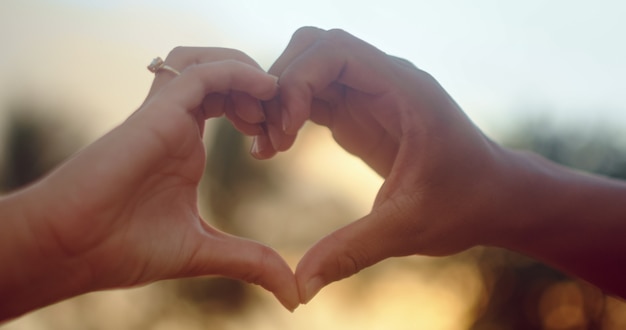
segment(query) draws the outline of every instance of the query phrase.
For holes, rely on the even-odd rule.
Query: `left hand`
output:
[[[64,260],[78,260],[77,267],[81,269],[86,291],[139,285],[162,279],[206,275],[221,275],[259,284],[271,292],[289,309],[296,308],[299,299],[292,271],[283,259],[272,249],[261,244],[220,232],[203,221],[198,213],[197,200],[197,187],[204,169],[205,157],[202,135],[205,119],[226,114],[239,129],[249,134],[258,134],[263,115],[259,101],[271,99],[277,92],[276,78],[263,72],[256,63],[240,52],[224,49],[191,49],[177,48],[164,62],[182,71],[179,76],[164,70],[158,72],[148,98],[140,108],[122,124],[72,158],[46,178],[31,188],[35,193],[41,220],[30,225],[32,233],[48,256]]]

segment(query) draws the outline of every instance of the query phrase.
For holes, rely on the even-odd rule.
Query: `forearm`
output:
[[[77,262],[62,256],[54,249],[48,249],[49,244],[40,240],[33,234],[32,225],[41,221],[43,201],[36,201],[33,191],[37,189],[31,188],[0,198],[0,322],[19,316],[27,312],[84,292],[85,285],[89,280],[88,267],[82,267]]]
[[[518,251],[534,257],[579,278],[589,281],[609,293],[626,297],[626,206],[626,183],[572,170],[549,162],[539,157],[523,153],[510,152],[516,164],[511,176],[516,186],[509,213],[504,213],[500,219],[504,235],[500,235],[494,241],[495,245]]]

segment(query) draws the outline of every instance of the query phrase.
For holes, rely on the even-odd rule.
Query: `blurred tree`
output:
[[[55,167],[79,148],[83,141],[77,131],[71,128],[70,124],[63,121],[58,117],[43,114],[57,114],[62,112],[55,109],[41,109],[24,101],[12,102],[8,109],[7,129],[4,137],[4,143],[3,172],[0,178],[0,191],[10,191],[23,186],[37,179]]]
[[[550,120],[537,118],[528,120],[519,125],[517,130],[504,137],[502,143],[508,147],[533,151],[557,163],[585,171],[621,179],[626,179],[626,146],[625,135],[618,129],[609,124],[601,123],[592,124],[587,123],[576,126],[572,124],[569,126],[559,125]]]
[[[241,228],[237,228],[237,224],[234,220],[234,214],[239,205],[256,195],[276,192],[277,184],[273,182],[270,173],[271,169],[267,162],[255,161],[250,155],[243,135],[235,129],[224,117],[213,122],[214,131],[207,146],[207,160],[204,175],[200,189],[206,200],[205,211],[210,214],[211,221],[222,229],[234,234],[243,234]]]

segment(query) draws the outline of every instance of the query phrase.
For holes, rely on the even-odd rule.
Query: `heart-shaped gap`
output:
[[[218,119],[207,126],[213,131],[207,132],[207,161],[204,176],[200,185],[200,208],[204,218],[216,227],[231,234],[257,240],[278,250],[293,267],[312,244],[334,230],[368,213],[375,196],[383,180],[360,160],[348,154],[335,143],[326,128],[307,124],[302,130],[292,150],[265,161],[257,161],[249,155],[249,139],[240,133],[225,119]]]

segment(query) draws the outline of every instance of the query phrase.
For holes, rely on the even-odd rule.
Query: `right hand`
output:
[[[478,230],[483,222],[493,219],[497,210],[488,202],[503,195],[493,195],[506,180],[501,170],[504,152],[477,129],[458,106],[432,77],[406,61],[386,54],[341,30],[326,31],[314,28],[303,28],[296,32],[287,48],[268,72],[279,77],[280,100],[266,103],[267,135],[262,138],[273,142],[255,153],[256,158],[270,158],[275,152],[288,149],[294,141],[297,131],[307,119],[328,127],[339,144],[349,152],[361,158],[386,180],[378,194],[371,213],[323,238],[309,250],[298,265],[296,273],[302,303],[306,303],[325,285],[353,274],[388,257],[416,254],[431,255],[449,255],[486,241],[487,230]]]

